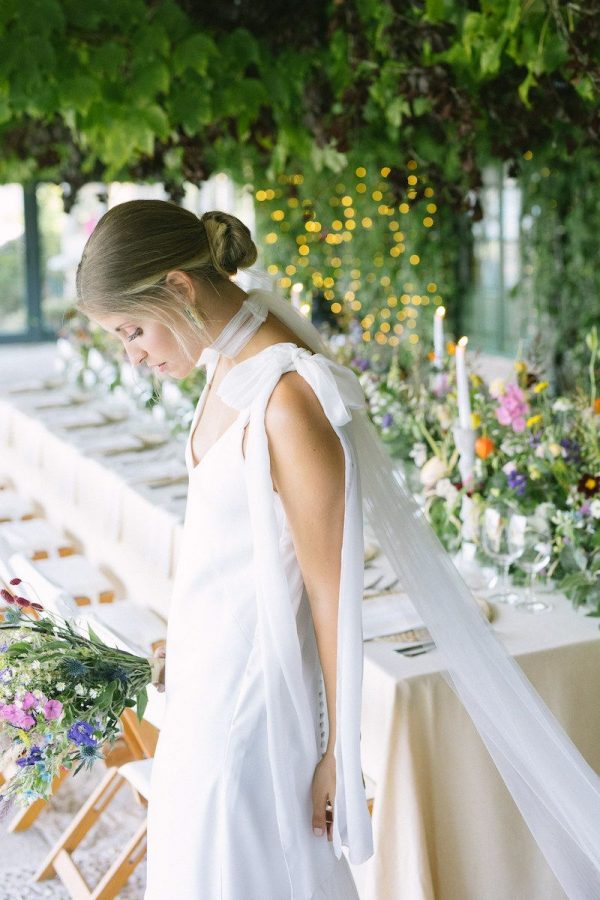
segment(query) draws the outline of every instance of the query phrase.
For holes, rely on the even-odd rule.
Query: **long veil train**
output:
[[[600,897],[600,777],[592,770],[479,611],[469,591],[405,484],[398,480],[391,461],[365,409],[354,409],[349,425],[358,455],[365,513],[382,548],[445,659],[447,670],[443,675],[463,703],[547,861],[569,898],[576,900],[593,900]],[[334,358],[316,327],[273,289],[263,274],[250,268],[239,281],[245,289],[260,288],[269,310],[298,336],[312,351]]]

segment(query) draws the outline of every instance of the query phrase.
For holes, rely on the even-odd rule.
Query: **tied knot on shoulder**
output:
[[[302,348],[297,348],[292,357],[292,362],[297,371],[310,385],[319,399],[326,415],[332,424],[339,427],[346,424],[352,419],[352,408],[364,408],[366,404],[363,390],[357,377],[350,369],[321,354],[312,354]]]

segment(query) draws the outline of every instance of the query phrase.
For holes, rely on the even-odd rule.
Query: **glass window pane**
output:
[[[23,189],[19,184],[0,185],[0,206],[2,213],[0,224],[0,335],[10,335],[24,332],[27,324],[26,301],[24,215]]]

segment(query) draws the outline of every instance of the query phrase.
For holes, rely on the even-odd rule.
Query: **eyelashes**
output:
[[[128,341],[130,342],[134,340],[136,338],[143,334],[143,333],[142,329],[138,327],[135,330],[132,334],[128,336]]]

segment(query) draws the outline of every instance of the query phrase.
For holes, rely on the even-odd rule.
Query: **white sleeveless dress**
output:
[[[265,449],[264,407],[281,372],[304,368],[323,403],[338,404],[333,416],[349,415],[343,398],[360,406],[362,390],[350,371],[291,343],[275,344],[230,369],[216,390],[224,402],[240,410],[236,420],[194,466],[190,438],[201,413],[219,354],[207,347],[198,363],[207,365],[207,382],[195,412],[186,449],[189,485],[183,535],[168,621],[165,681],[165,715],[154,757],[148,813],[146,900],[351,900],[358,896],[341,844],[348,846],[351,862],[361,862],[372,853],[370,824],[357,757],[362,649],[355,639],[350,679],[339,665],[337,772],[334,843],[312,833],[311,777],[326,742],[327,722],[321,673],[309,604],[283,507],[272,486]],[[244,458],[241,439],[248,423],[248,448]],[[360,590],[353,595],[362,597],[363,560],[360,543]],[[353,497],[359,484],[351,479]],[[341,388],[331,373],[336,369]]]

